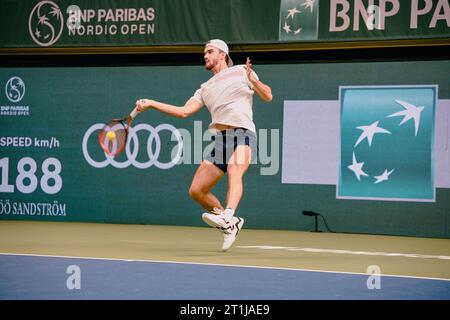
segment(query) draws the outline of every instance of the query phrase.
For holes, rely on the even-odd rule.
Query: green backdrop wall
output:
[[[121,169],[109,164],[102,168],[92,167],[87,158],[97,163],[106,160],[98,145],[97,133],[92,126],[114,117],[120,117],[131,111],[137,98],[151,98],[179,105],[183,104],[210,75],[202,66],[144,66],[136,67],[0,68],[1,93],[0,98],[0,219],[8,219],[183,225],[202,226],[201,215],[202,209],[188,197],[188,189],[197,164],[181,164],[162,170],[154,163],[146,169],[139,169],[132,163]],[[238,212],[246,219],[247,228],[302,230],[311,230],[314,225],[313,219],[301,215],[302,210],[314,210],[325,216],[331,229],[338,232],[354,232],[450,238],[450,187],[437,187],[435,201],[427,202],[354,200],[336,198],[336,185],[326,184],[282,183],[284,106],[286,101],[339,101],[339,86],[422,85],[437,85],[439,101],[450,99],[449,80],[450,60],[435,61],[319,63],[274,65],[256,65],[255,70],[263,81],[271,85],[274,96],[272,103],[267,104],[255,97],[254,119],[257,126],[260,140],[269,137],[272,162],[252,165],[245,178],[245,193]],[[209,112],[204,108],[188,119],[177,119],[151,110],[137,117],[134,126],[148,124],[154,128],[163,123],[191,132],[192,139],[203,135],[210,121]],[[170,154],[177,145],[171,138],[170,130],[162,130],[158,133],[162,153],[156,158],[146,153],[149,131],[142,130],[137,133],[139,152],[134,162],[144,163],[150,159],[165,163],[170,162]],[[222,200],[225,196],[227,183],[224,179],[214,190]],[[277,161],[279,166],[275,174],[263,175],[264,170],[275,170]],[[448,131],[438,132],[443,135],[441,140],[449,142]],[[205,135],[201,148],[207,148],[209,144]],[[85,134],[91,127],[94,131],[89,137]],[[83,152],[83,138],[89,155]],[[450,172],[440,170],[439,174],[449,176]],[[150,143],[154,153],[156,140]],[[117,160],[126,162],[126,154]],[[190,144],[184,140],[184,148]],[[280,153],[275,152],[278,144]]]
[[[186,1],[172,0],[98,0],[94,2],[87,0],[57,0],[53,1],[23,0],[0,0],[0,48],[59,47],[149,46],[162,45],[202,45],[210,39],[219,37],[231,44],[244,44],[312,42],[322,42],[425,39],[448,39],[450,34],[450,8],[447,0],[410,1],[406,0],[376,1],[362,0],[358,1],[340,0],[323,1],[283,0],[236,0],[225,1],[193,0]]]

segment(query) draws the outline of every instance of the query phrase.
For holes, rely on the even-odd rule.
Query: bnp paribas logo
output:
[[[7,99],[3,99],[0,95],[0,116],[30,116],[30,109],[29,105],[24,104],[24,100],[25,94],[26,88],[25,83],[19,76],[13,76],[6,80],[4,93]]]
[[[340,87],[341,127],[341,150],[337,198],[409,201],[435,201],[434,172],[434,137],[435,111],[438,87],[433,85],[421,86],[392,86]]]
[[[279,40],[284,41],[304,41],[317,40],[318,38],[319,0],[281,0],[280,8],[279,27]]]
[[[41,46],[46,47],[50,46],[57,42],[61,35],[62,34],[64,25],[63,16],[58,5],[52,1],[39,1],[33,8],[30,14],[28,25],[30,35],[35,43]]]
[[[10,78],[7,82],[5,86],[5,93],[8,100],[14,103],[21,101],[25,94],[25,85],[24,81],[20,78],[16,76]]]

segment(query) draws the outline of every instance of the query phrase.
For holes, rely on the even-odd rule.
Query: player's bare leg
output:
[[[251,150],[249,146],[245,145],[238,145],[235,150],[229,161],[227,169],[228,175],[228,189],[227,193],[226,204],[227,212],[232,215],[237,208],[241,199],[243,195],[243,177],[245,173],[248,169],[251,161]]]
[[[238,206],[243,194],[243,184],[242,179],[250,164],[251,160],[251,150],[249,146],[243,145],[236,146],[236,148],[228,163],[227,169],[228,175],[227,207],[223,213],[224,220],[228,222],[229,226],[224,235],[224,239],[222,247],[222,251],[227,251],[232,246],[244,224],[244,219],[239,217],[235,217],[234,213]]]
[[[224,209],[220,202],[210,190],[220,181],[224,174],[216,165],[206,160],[204,160],[196,171],[189,192],[191,197],[209,211],[202,214],[202,220],[209,225],[220,230],[222,232],[226,232],[230,225],[230,223],[224,219],[222,213]]]
[[[222,212],[224,209],[222,205],[215,195],[210,191],[221,179],[224,175],[224,172],[210,162],[205,159],[200,165],[197,170],[195,174],[191,185],[189,191],[189,195],[203,207],[210,212],[213,212],[214,208],[218,208]]]

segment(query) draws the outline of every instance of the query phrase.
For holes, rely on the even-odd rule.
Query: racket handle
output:
[[[132,112],[130,114],[131,119],[133,120],[139,113],[139,110],[138,112],[137,108],[138,107],[134,108]]]

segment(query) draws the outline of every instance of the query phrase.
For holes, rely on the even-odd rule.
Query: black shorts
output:
[[[247,129],[243,128],[232,128],[216,133],[216,135],[212,136],[212,141],[214,141],[214,147],[210,154],[204,159],[214,164],[225,173],[227,172],[227,167],[231,156],[238,145],[248,145],[251,150],[251,163],[256,158],[257,152],[257,138],[255,133]]]

